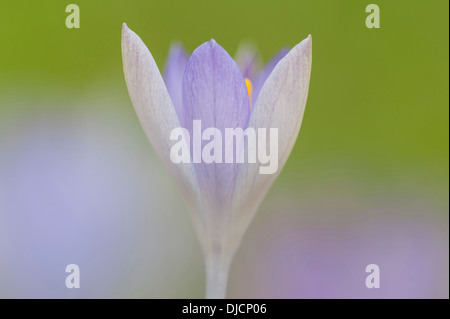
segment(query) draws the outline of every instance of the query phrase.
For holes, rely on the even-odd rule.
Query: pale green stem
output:
[[[230,262],[230,258],[217,254],[206,257],[206,299],[225,299],[226,294],[227,284]]]

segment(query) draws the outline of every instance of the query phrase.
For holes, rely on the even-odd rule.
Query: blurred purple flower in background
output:
[[[96,101],[88,100],[79,101],[80,105],[90,105],[89,111],[81,107],[77,111],[67,110],[17,116],[1,117],[0,125],[0,298],[109,298],[141,296],[152,297],[186,297],[183,287],[190,280],[184,276],[184,268],[190,265],[189,255],[197,255],[194,235],[185,230],[183,217],[174,219],[171,213],[181,210],[180,203],[167,193],[172,187],[166,180],[149,149],[139,147],[140,143],[127,123],[127,116],[115,112],[118,101]],[[65,267],[73,263],[80,267],[80,289],[67,289]],[[181,234],[182,238],[172,234]]]
[[[448,298],[449,262],[448,217],[442,216],[440,211],[424,205],[420,207],[398,201],[377,200],[371,204],[355,205],[356,199],[342,197],[338,199],[328,196],[326,203],[316,198],[297,200],[292,197],[280,195],[277,199],[272,198],[268,206],[264,207],[249,232],[247,239],[238,253],[235,270],[231,272],[229,293],[232,298],[400,298]],[[377,264],[380,269],[380,288],[368,289],[364,283],[368,275],[365,271],[368,264]],[[276,214],[270,213],[276,210]]]
[[[225,50],[213,40],[200,45],[192,54],[184,67],[187,58],[179,46],[173,48],[166,63],[165,84],[150,52],[140,38],[124,24],[122,30],[122,51],[125,77],[129,93],[140,122],[156,152],[180,185],[190,209],[206,262],[207,280],[207,297],[225,298],[229,265],[243,235],[262,200],[286,162],[298,135],[303,117],[309,86],[312,52],[312,41],[310,36],[287,53],[283,51],[262,71],[253,88],[250,79],[245,79],[238,66]],[[175,164],[171,161],[169,149],[174,144],[170,139],[172,130],[181,127],[186,128],[192,137],[194,120],[201,120],[203,126],[217,128],[224,136],[225,128],[256,128],[278,128],[278,170],[273,174],[259,174],[260,163],[225,163],[197,164],[185,163]],[[241,151],[236,142],[235,151],[238,155]]]

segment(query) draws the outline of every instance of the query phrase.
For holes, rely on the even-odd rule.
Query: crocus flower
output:
[[[192,54],[187,62],[179,48],[173,48],[166,69],[166,84],[150,52],[140,38],[124,24],[122,30],[122,50],[125,78],[131,99],[142,126],[154,149],[177,181],[188,204],[206,261],[207,283],[206,296],[212,298],[224,298],[230,263],[244,233],[262,200],[287,160],[299,133],[307,98],[311,68],[311,36],[304,40],[277,61],[276,66],[268,67],[270,71],[259,88],[255,81],[256,92],[252,92],[250,80],[245,79],[237,64],[221,46],[213,40],[200,45]],[[223,132],[225,128],[267,128],[278,128],[278,171],[273,174],[260,174],[260,163],[172,163],[169,152],[174,143],[171,139],[171,131],[182,126],[192,133],[194,120],[201,120],[204,127],[214,127]]]

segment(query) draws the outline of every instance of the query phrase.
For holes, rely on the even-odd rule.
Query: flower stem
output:
[[[230,263],[230,259],[218,254],[216,255],[208,256],[206,259],[206,299],[224,299],[226,295],[227,283]]]

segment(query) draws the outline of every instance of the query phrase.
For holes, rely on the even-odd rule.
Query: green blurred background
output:
[[[161,70],[171,42],[178,39],[190,53],[200,44],[214,37],[232,56],[243,40],[255,42],[265,62],[283,46],[293,46],[310,34],[313,38],[313,66],[308,102],[301,132],[290,158],[249,230],[230,277],[230,297],[251,297],[260,290],[240,287],[238,283],[252,267],[239,262],[246,250],[255,249],[248,241],[257,240],[265,230],[262,225],[278,215],[307,216],[305,224],[326,223],[344,229],[360,218],[371,220],[374,211],[366,207],[396,207],[384,210],[385,223],[390,224],[390,218],[407,221],[418,220],[432,223],[431,232],[443,235],[436,243],[436,256],[442,257],[437,268],[425,268],[432,272],[437,271],[446,282],[437,281],[411,297],[448,297],[448,281],[449,89],[449,4],[448,0],[420,1],[374,1],[380,7],[381,29],[368,29],[365,25],[367,1],[234,0],[198,1],[54,1],[2,3],[0,14],[0,127],[2,145],[16,146],[23,138],[21,133],[34,126],[57,125],[51,136],[65,130],[64,122],[58,126],[58,119],[76,114],[100,120],[112,131],[130,135],[136,146],[149,151],[141,157],[153,156],[150,146],[140,128],[129,99],[123,76],[120,39],[123,21],[139,35],[148,46]],[[203,293],[202,262],[195,260],[191,281],[172,283],[176,289],[160,293],[130,288],[121,297],[201,297]],[[65,6],[74,2],[80,6],[80,29],[67,29]],[[25,285],[18,280],[9,282],[0,281],[0,296],[39,296],[10,288]],[[191,227],[183,207],[169,217],[182,220],[183,227]],[[2,162],[0,178],[11,171],[14,159]],[[192,258],[201,258],[192,231],[188,230],[193,247]],[[263,297],[297,297],[269,289]],[[16,211],[5,204],[0,214],[4,216]],[[278,212],[277,201],[290,207]],[[0,155],[6,158],[8,148],[2,147]],[[3,248],[13,245],[5,236]],[[81,129],[76,120],[71,130]],[[3,196],[4,203],[8,203],[11,197]],[[4,269],[15,268],[11,265],[3,264]],[[51,118],[47,122],[38,122],[43,118]],[[9,187],[4,178],[4,189]],[[167,249],[166,254],[177,254]]]
[[[0,25],[2,38],[0,83],[2,96],[14,94],[35,99],[68,94],[76,96],[91,89],[93,82],[111,87],[115,94],[127,96],[123,78],[120,47],[121,26],[124,21],[141,36],[162,69],[170,43],[179,39],[189,51],[213,37],[233,55],[242,39],[254,40],[266,61],[284,45],[294,46],[309,34],[314,36],[314,62],[308,108],[302,132],[302,140],[292,153],[296,163],[312,158],[330,158],[330,165],[347,167],[349,175],[360,169],[355,175],[369,174],[374,186],[385,187],[384,179],[415,178],[425,187],[443,189],[448,183],[448,1],[377,1],[381,11],[381,29],[366,29],[365,22],[367,1],[168,1],[111,1],[105,2],[77,1],[81,12],[81,29],[69,29],[65,28],[65,2],[57,1],[2,3]],[[292,177],[302,177],[306,172],[292,160],[288,165]],[[128,104],[121,107],[127,110],[131,108]]]

